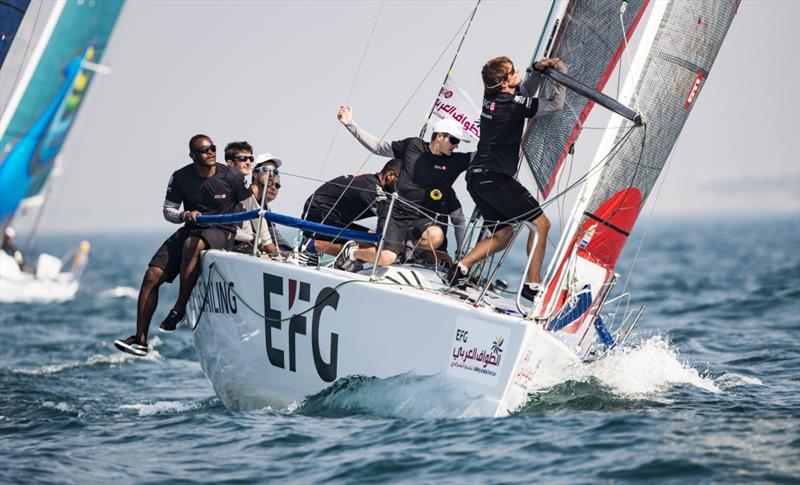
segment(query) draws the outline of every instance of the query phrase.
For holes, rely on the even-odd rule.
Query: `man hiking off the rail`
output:
[[[393,159],[386,163],[380,172],[375,174],[345,175],[337,177],[323,184],[306,200],[303,211],[303,218],[308,221],[365,232],[369,230],[353,222],[377,215],[384,216],[388,206],[387,193],[393,192],[400,172],[401,160]],[[308,238],[306,249],[311,253],[339,255],[347,241],[340,236],[330,236],[304,231],[304,235]],[[344,264],[352,261],[349,254],[342,254],[342,269],[350,269],[351,264]],[[356,244],[347,245],[346,253],[355,250]]]
[[[159,287],[165,282],[171,282],[180,273],[179,295],[173,308],[158,328],[166,332],[173,332],[184,319],[186,304],[200,274],[200,253],[207,249],[230,249],[236,230],[236,224],[220,225],[208,225],[198,224],[197,217],[204,214],[210,215],[234,212],[239,202],[248,198],[251,194],[241,173],[236,169],[216,163],[216,147],[208,136],[199,134],[192,137],[189,143],[191,163],[173,173],[168,185],[163,209],[164,217],[170,222],[184,225],[164,242],[154,255],[144,276],[137,303],[137,325],[136,334],[123,340],[117,340],[113,343],[120,351],[143,357],[148,353],[147,336],[152,317],[157,307]],[[184,211],[179,210],[182,203]]]
[[[492,236],[482,240],[456,265],[452,266],[447,279],[451,285],[462,286],[467,283],[469,270],[475,263],[508,246],[512,235],[512,224],[525,221],[532,222],[538,233],[538,243],[533,247],[535,232],[530,230],[527,245],[528,252],[534,251],[521,295],[531,301],[542,293],[541,270],[550,224],[535,198],[515,179],[525,119],[549,114],[562,110],[565,99],[565,88],[559,84],[551,100],[532,97],[540,82],[540,71],[550,66],[563,73],[567,68],[559,58],[545,58],[536,62],[529,78],[524,83],[509,57],[497,57],[487,62],[482,69],[482,77],[485,89],[481,117],[481,136],[476,153],[467,172],[467,187],[486,224],[493,232]]]
[[[471,154],[453,152],[460,142],[470,143],[468,137],[459,123],[453,119],[439,120],[434,124],[430,141],[426,143],[422,138],[413,137],[391,142],[381,141],[355,124],[350,106],[340,106],[337,116],[339,120],[363,146],[376,155],[399,159],[402,163],[397,184],[398,200],[394,207],[384,238],[384,248],[393,257],[385,258],[382,253],[379,265],[391,265],[403,249],[406,240],[418,240],[417,244],[421,249],[434,251],[444,243],[446,229],[438,219],[448,206],[448,197],[456,197],[451,185],[468,167]],[[353,251],[353,258],[367,262],[374,259],[376,248],[366,248]],[[379,222],[379,231],[383,229]]]

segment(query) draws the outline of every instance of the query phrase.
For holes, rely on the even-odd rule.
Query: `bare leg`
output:
[[[479,241],[476,245],[460,262],[469,270],[474,264],[493,254],[506,248],[511,240],[512,230],[511,226],[507,226],[498,230],[490,237]]]
[[[444,243],[444,233],[440,226],[429,226],[423,233],[417,244],[421,248],[431,250],[439,248]]]
[[[544,214],[542,214],[532,222],[536,226],[539,237],[536,247],[532,249],[534,237],[534,232],[530,230],[527,245],[528,254],[533,249],[534,253],[531,263],[528,269],[526,278],[527,282],[541,282],[541,269],[546,249],[548,232],[550,228],[550,222]]]
[[[358,261],[370,263],[374,263],[377,252],[377,248],[373,247],[368,247],[364,248],[360,248],[353,251],[353,258]],[[382,250],[380,259],[378,264],[382,266],[393,264],[397,258],[397,254],[389,250]]]
[[[140,344],[146,345],[149,328],[152,317],[158,305],[158,295],[160,286],[164,283],[165,274],[164,269],[150,265],[144,276],[138,298],[137,307],[137,326],[136,335]]]
[[[198,237],[188,237],[184,242],[182,249],[182,259],[180,275],[180,285],[179,294],[173,309],[180,313],[184,313],[188,300],[200,274],[200,253],[207,248],[205,241]]]
[[[316,239],[314,242],[315,251],[319,254],[324,254],[336,256],[342,250],[343,244],[320,240]]]

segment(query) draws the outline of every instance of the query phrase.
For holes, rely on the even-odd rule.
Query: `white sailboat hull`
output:
[[[408,373],[425,376],[441,376],[448,386],[456,386],[472,399],[471,415],[502,416],[523,405],[540,375],[555,367],[578,364],[577,356],[541,327],[516,316],[474,306],[458,299],[418,288],[387,283],[387,279],[370,283],[368,277],[326,268],[319,269],[210,250],[204,254],[201,280],[195,289],[188,310],[199,360],[220,399],[232,411],[270,406],[283,409],[322,390],[343,377],[359,375],[386,378]]]
[[[37,275],[21,271],[15,259],[0,250],[0,303],[47,303],[67,301],[73,299],[79,287],[79,278],[71,272],[60,272],[60,261],[55,271],[39,271]],[[49,262],[53,260],[59,261],[55,257],[43,254],[39,257],[40,266],[44,266],[43,261]]]

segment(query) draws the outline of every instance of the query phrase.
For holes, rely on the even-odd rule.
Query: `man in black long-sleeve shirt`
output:
[[[394,192],[394,187],[400,172],[401,161],[394,158],[384,165],[383,169],[378,174],[344,175],[333,179],[320,186],[305,202],[303,213],[306,220],[349,229],[368,231],[368,229],[353,222],[376,215],[383,216],[386,211],[386,193]],[[311,252],[338,255],[346,241],[339,237],[333,237],[304,231],[304,235],[310,240],[307,249]]]
[[[539,238],[533,249],[534,231],[529,232],[528,251],[534,250],[534,254],[527,272],[527,282],[523,288],[522,296],[531,301],[541,294],[541,270],[550,224],[535,198],[515,179],[525,119],[546,115],[563,109],[566,88],[559,85],[554,96],[550,99],[532,98],[540,81],[540,71],[548,67],[564,72],[566,66],[558,58],[537,60],[531,76],[524,83],[508,57],[498,57],[487,62],[482,69],[482,76],[485,88],[481,118],[481,136],[476,153],[467,172],[467,188],[483,217],[484,223],[493,229],[492,237],[480,241],[458,264],[453,266],[448,276],[452,284],[464,284],[471,266],[489,255],[508,247],[512,233],[511,224],[524,221],[531,222],[536,226]]]

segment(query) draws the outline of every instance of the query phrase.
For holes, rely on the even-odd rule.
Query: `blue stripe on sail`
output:
[[[587,285],[577,294],[577,298],[570,305],[563,307],[559,313],[548,325],[548,330],[553,331],[558,331],[565,327],[579,318],[588,310],[592,303],[592,297],[589,285]]]
[[[63,138],[70,125],[55,125],[53,121],[62,108],[67,97],[71,92],[75,80],[81,71],[82,55],[72,60],[66,67],[64,71],[66,78],[58,93],[45,110],[9,153],[0,166],[0,224],[4,225],[13,215],[21,200],[27,196],[33,183],[33,176],[37,172],[30,167],[39,167],[51,163],[61,146],[61,143],[43,143],[48,140],[59,139],[63,142]]]
[[[379,242],[381,238],[381,234],[369,233],[332,226],[308,221],[272,212],[266,212],[263,217],[268,221],[287,226],[292,227],[322,235],[361,242],[375,243]],[[227,224],[254,219],[259,216],[259,210],[255,209],[250,211],[218,215],[202,215],[197,218],[198,223],[209,224]]]

